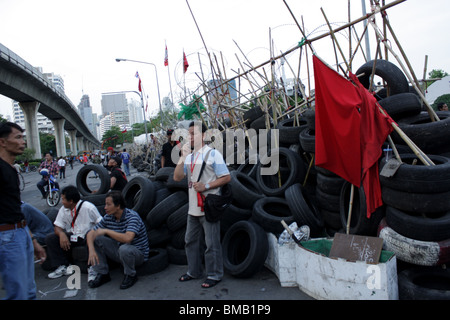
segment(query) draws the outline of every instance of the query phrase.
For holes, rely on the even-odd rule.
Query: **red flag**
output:
[[[381,114],[376,100],[360,83],[356,76],[349,74],[354,84],[328,67],[318,58],[314,55],[313,60],[314,64],[316,111],[316,165],[328,169],[359,188],[362,182],[366,197],[367,213],[368,218],[382,204],[381,189],[379,183],[378,160],[381,155],[381,148],[388,135],[393,129],[391,124],[393,120],[388,116]]]
[[[135,77],[139,79],[138,88],[139,92],[141,92],[141,81],[138,71],[137,71],[135,75]]]
[[[167,44],[165,48],[165,53],[164,66],[168,66],[168,55]]]
[[[183,62],[184,66],[184,72],[185,74],[189,66],[185,53],[183,51],[183,58],[184,64]]]

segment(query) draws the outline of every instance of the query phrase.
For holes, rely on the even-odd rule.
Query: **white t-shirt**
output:
[[[59,167],[64,167],[66,165],[66,161],[64,159],[60,159],[59,161],[58,159],[58,163]]]
[[[187,177],[189,186],[191,186],[191,182],[197,182],[204,159],[208,151],[211,150],[208,157],[205,167],[200,180],[204,184],[212,182],[223,176],[228,175],[229,171],[226,165],[222,155],[220,152],[205,145],[199,151],[190,154],[186,157],[184,165],[184,172]],[[189,209],[188,214],[195,216],[203,216],[204,212],[201,211],[201,207],[198,206],[197,193],[192,187],[188,187],[189,205]],[[204,197],[208,194],[217,194],[220,192],[220,188],[215,188],[203,192]]]
[[[72,222],[75,215],[75,211],[77,209],[78,209],[82,200],[79,200],[74,211],[66,208],[63,205],[59,210],[58,214],[55,220],[54,225],[61,228],[67,232],[71,232],[78,237],[85,238],[86,233],[99,222],[102,218],[95,205],[87,201],[84,201],[73,227],[72,226]]]

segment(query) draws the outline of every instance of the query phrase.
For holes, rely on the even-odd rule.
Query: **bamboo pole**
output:
[[[349,232],[351,220],[352,211],[354,198],[354,189],[355,187],[352,183],[351,188],[349,204],[348,215],[346,229],[346,234],[349,234]]]

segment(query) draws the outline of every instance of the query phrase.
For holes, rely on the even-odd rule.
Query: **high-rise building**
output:
[[[126,95],[125,93],[120,93],[116,94],[104,94],[103,93],[101,102],[102,110],[102,115],[105,116],[110,113],[113,112],[117,112],[124,111],[128,110],[128,106],[127,102]]]
[[[84,94],[82,97],[80,102],[78,106],[78,109],[80,113],[81,117],[85,122],[90,131],[94,133],[94,125],[92,113],[92,108],[90,104],[90,100],[88,95]]]

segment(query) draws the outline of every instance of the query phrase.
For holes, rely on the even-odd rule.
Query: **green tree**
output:
[[[40,138],[41,150],[41,154],[44,155],[47,153],[51,153],[55,158],[56,154],[56,140],[54,135],[47,133],[40,132],[39,134]]]
[[[437,111],[437,108],[438,104],[442,102],[448,104],[446,105],[450,105],[450,94],[445,94],[440,96],[434,101],[433,106],[432,104],[433,109]]]

